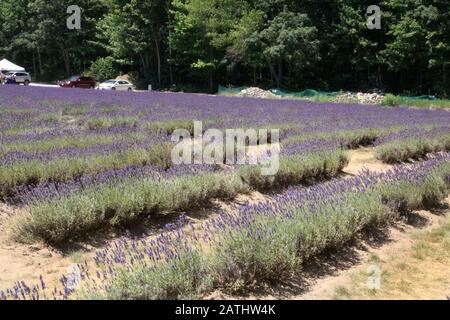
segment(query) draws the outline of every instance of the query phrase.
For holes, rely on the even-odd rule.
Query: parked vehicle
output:
[[[25,72],[10,72],[6,74],[6,78],[14,78],[14,79],[17,84],[21,84],[28,85],[31,83],[31,77],[29,73]]]
[[[104,82],[99,85],[99,90],[110,90],[127,91],[131,91],[135,89],[134,85],[128,81],[124,80],[116,80],[112,79]]]
[[[91,88],[91,89],[95,88],[96,84],[95,80],[91,77],[85,76],[74,76],[70,78],[65,80],[59,81],[58,84],[60,87],[71,88]]]

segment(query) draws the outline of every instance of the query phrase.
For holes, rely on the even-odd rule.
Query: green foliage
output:
[[[333,152],[323,152],[311,153],[280,158],[280,167],[276,174],[272,176],[267,176],[261,175],[261,166],[252,166],[244,167],[240,170],[240,174],[243,180],[252,187],[258,190],[263,190],[292,185],[301,183],[308,184],[321,179],[335,176],[348,164],[348,160],[343,151],[337,151]]]
[[[175,299],[196,298],[202,293],[218,287],[235,292],[244,290],[260,281],[279,281],[287,278],[298,272],[307,260],[329,249],[338,247],[350,240],[359,232],[365,229],[384,224],[400,213],[406,214],[411,210],[437,204],[449,194],[450,184],[443,179],[450,175],[450,164],[444,162],[439,168],[427,174],[424,183],[418,183],[406,181],[383,181],[363,191],[352,190],[320,203],[306,203],[301,206],[289,207],[287,203],[283,204],[289,212],[289,218],[282,215],[260,215],[250,220],[242,227],[229,228],[219,232],[207,250],[202,250],[202,245],[195,242],[189,244],[193,247],[186,251],[185,244],[180,244],[181,256],[177,259],[165,261],[149,266],[135,265],[132,270],[118,270],[118,275],[108,280],[108,284],[103,291],[82,290],[79,297],[91,299]],[[251,217],[252,211],[246,213]]]
[[[35,241],[36,238],[51,242],[59,242],[69,238],[82,236],[91,230],[100,228],[106,225],[121,225],[133,222],[145,215],[158,214],[182,210],[202,205],[214,198],[228,199],[239,193],[245,192],[247,188],[238,176],[231,176],[219,173],[204,173],[193,176],[182,176],[167,180],[135,179],[86,188],[78,193],[47,201],[35,203],[29,206],[29,214],[18,217],[13,227],[15,236],[19,241]]]
[[[429,153],[433,152],[446,151],[450,150],[450,135],[442,135],[444,136],[433,138],[413,138],[405,140],[396,140],[382,144],[376,148],[375,153],[376,157],[386,163],[397,163],[407,161],[413,159],[417,159],[424,158]]]
[[[132,271],[126,270],[120,271],[110,286],[103,292],[94,292],[87,289],[78,294],[79,298],[86,299],[129,300],[149,300],[196,299],[202,291],[206,290],[210,286],[206,272],[205,268],[206,264],[200,252],[196,251],[185,251],[178,258],[154,267],[147,267],[137,266]]]
[[[429,99],[411,98],[393,95],[394,94],[387,94],[384,98],[381,104],[387,106],[399,106],[422,107],[433,107],[450,108],[450,100],[440,99]]]
[[[89,70],[89,75],[90,75],[95,78],[97,82],[103,82],[109,79],[115,79],[118,74],[119,73],[115,67],[114,63],[114,59],[111,57],[104,57],[106,58],[101,57],[94,61],[91,66]]]
[[[114,77],[119,72],[136,74],[133,82],[143,88],[151,83],[155,88],[164,88],[215,91],[217,83],[240,85],[276,86],[297,89],[312,87],[327,90],[369,90],[375,87],[384,91],[414,95],[431,93],[449,96],[450,81],[448,58],[450,54],[450,5],[444,1],[417,1],[385,0],[381,2],[382,14],[382,30],[368,30],[366,24],[367,1],[334,0],[318,5],[311,1],[189,0],[135,0],[131,1],[113,0],[80,0],[75,3],[82,8],[82,27],[79,31],[66,29],[67,7],[73,3],[67,0],[44,1],[38,0],[3,0],[0,10],[0,55],[14,58],[15,62],[26,67],[36,78],[53,82],[57,78],[84,73],[90,66],[90,72],[100,80]]]

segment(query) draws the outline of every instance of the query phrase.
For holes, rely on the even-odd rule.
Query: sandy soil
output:
[[[389,170],[393,166],[386,164],[375,158],[373,148],[368,148],[366,147],[348,151],[349,159],[349,163],[346,168],[343,169],[344,173],[351,175],[356,175],[363,169],[368,169],[372,171],[380,172]]]
[[[33,283],[38,281],[39,275],[48,276],[51,281],[58,280],[53,278],[60,276],[61,271],[68,267],[68,263],[61,256],[40,245],[27,246],[16,243],[10,240],[6,231],[6,225],[9,218],[21,212],[17,209],[5,204],[0,204],[0,289],[11,286],[15,282],[19,280],[32,281]]]
[[[448,208],[444,211],[419,211],[414,213],[409,221],[403,221],[391,227],[384,232],[381,239],[374,241],[371,239],[360,240],[355,243],[351,258],[347,260],[355,262],[347,268],[337,268],[323,277],[313,280],[309,288],[304,293],[290,296],[289,299],[326,299],[351,298],[351,291],[346,298],[346,292],[355,286],[355,275],[366,275],[364,279],[359,279],[359,282],[367,280],[369,276],[367,272],[372,265],[381,270],[386,269],[386,264],[391,264],[395,258],[412,250],[412,246],[416,243],[414,237],[418,229],[425,230],[432,230],[440,226],[446,215],[450,215]],[[448,287],[441,290],[432,290],[426,295],[421,297],[428,299],[441,299],[446,297],[450,292]],[[442,272],[440,266],[436,269],[434,264],[429,264],[426,269],[428,274]],[[401,296],[385,296],[381,295],[375,298],[401,299]],[[366,296],[362,295],[357,298],[370,299],[370,295]],[[410,294],[415,296],[414,288],[411,288]],[[383,276],[381,273],[381,289],[383,286]],[[450,204],[450,197],[445,203]],[[348,259],[344,255],[343,260]],[[446,268],[448,274],[450,269]]]

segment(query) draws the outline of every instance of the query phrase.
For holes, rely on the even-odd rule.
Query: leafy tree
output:
[[[92,64],[89,71],[89,74],[94,77],[97,81],[102,82],[106,80],[115,78],[118,74],[118,70],[115,66],[115,62],[113,58],[112,57],[108,57],[104,58],[102,57],[100,58],[99,58],[94,62]]]
[[[138,64],[145,79],[149,80],[152,69],[152,61],[156,62],[157,83],[161,86],[162,78],[162,39],[166,31],[167,15],[165,7],[166,3],[162,0],[133,0],[129,1],[119,0],[112,0],[110,3],[110,11],[100,23],[98,28],[99,34],[99,39],[104,41],[105,47],[112,56],[126,64]]]
[[[99,78],[108,78],[119,72],[136,75],[138,82],[162,88],[176,83],[179,87],[188,86],[189,90],[207,90],[214,93],[217,83],[237,85],[276,86],[296,90],[310,87],[325,90],[367,90],[373,88],[388,91],[415,94],[435,93],[443,96],[450,95],[450,2],[430,0],[335,0],[318,2],[311,0],[55,0],[3,0],[0,9],[0,56],[8,58],[32,71],[34,79],[53,81],[60,77],[89,70]],[[369,30],[366,25],[367,6],[378,3],[382,10],[382,30]],[[66,28],[67,6],[76,4],[81,8],[81,30],[70,30]]]
[[[260,32],[260,37],[262,45],[263,55],[267,58],[271,73],[275,78],[278,87],[281,87],[283,76],[283,62],[294,62],[300,69],[312,61],[317,58],[318,41],[316,39],[317,29],[311,25],[309,18],[306,14],[288,12],[286,9],[268,23],[267,27]],[[275,71],[274,63],[278,69]]]

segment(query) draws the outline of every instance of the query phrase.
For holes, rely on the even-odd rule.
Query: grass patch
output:
[[[423,107],[446,108],[450,108],[450,100],[440,99],[421,99],[410,97],[397,96],[392,94],[387,94],[382,101],[381,105],[390,106],[404,106]]]

